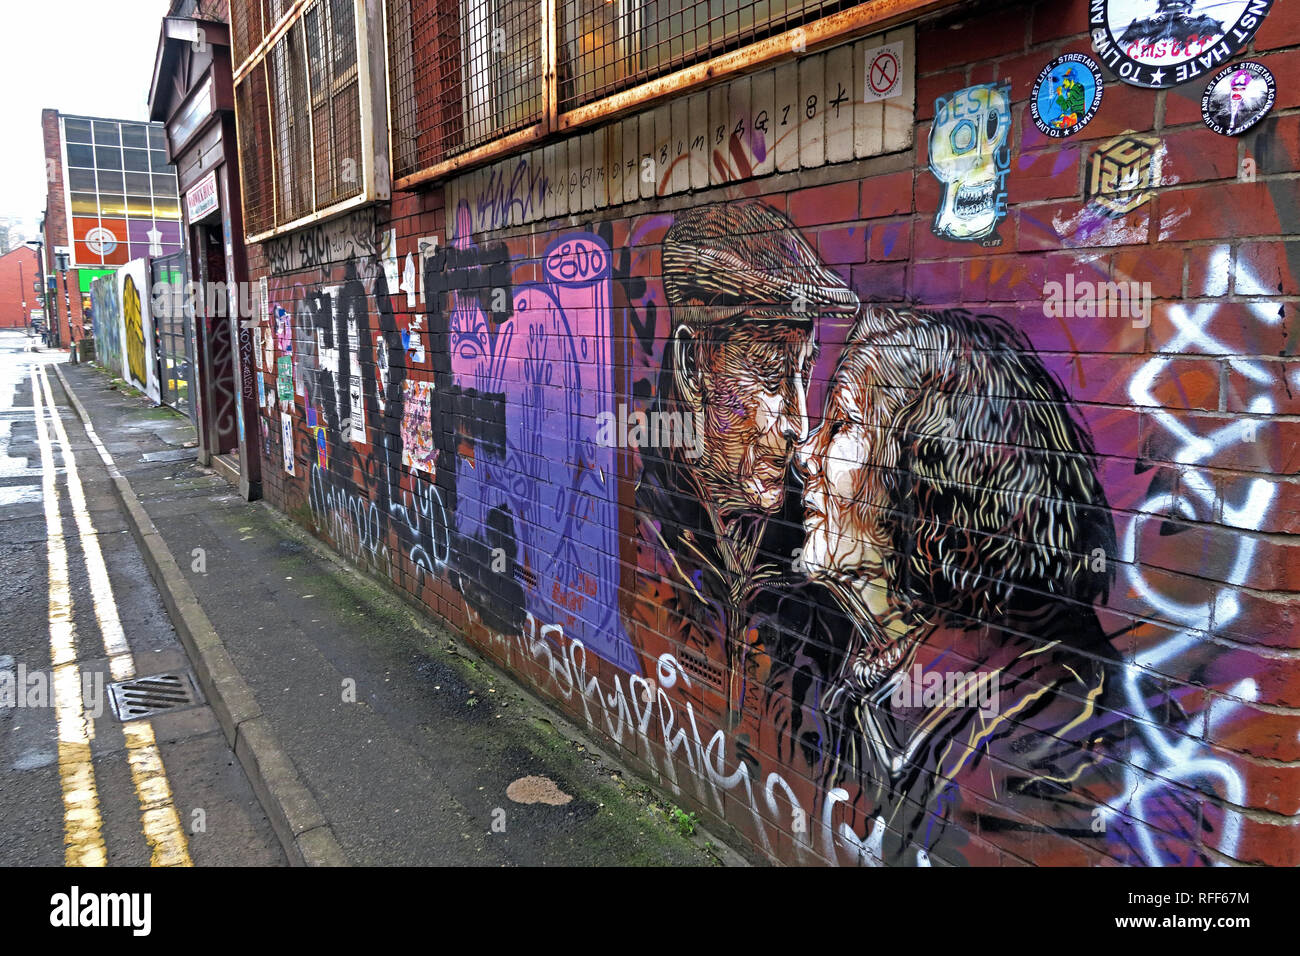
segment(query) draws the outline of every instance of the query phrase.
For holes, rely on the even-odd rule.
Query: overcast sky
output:
[[[147,99],[162,18],[169,6],[168,0],[4,0],[3,22],[0,26],[0,58],[6,81],[4,95],[0,97],[0,130],[4,130],[4,148],[0,150],[0,215],[21,218],[28,238],[32,237],[44,206],[46,186],[40,120],[41,109],[49,107],[64,113],[147,120]]]

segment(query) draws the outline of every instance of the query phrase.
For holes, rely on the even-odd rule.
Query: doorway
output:
[[[191,232],[200,294],[196,297],[195,310],[202,352],[203,385],[199,395],[201,443],[208,453],[213,467],[238,484],[240,469],[239,461],[237,404],[239,395],[235,374],[233,319],[229,314],[228,280],[220,222],[219,218],[211,222],[192,225]]]

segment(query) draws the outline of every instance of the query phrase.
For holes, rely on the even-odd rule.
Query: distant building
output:
[[[0,255],[0,329],[30,327],[31,311],[41,309],[39,289],[38,264],[36,252],[28,247],[20,246]]]
[[[58,316],[63,344],[82,339],[88,320],[90,282],[133,259],[181,252],[180,208],[174,167],[169,162],[161,124],[104,118],[65,115],[48,108],[41,113],[48,182],[43,235],[46,276],[55,285],[51,311]],[[69,256],[66,296],[57,256],[64,251]]]

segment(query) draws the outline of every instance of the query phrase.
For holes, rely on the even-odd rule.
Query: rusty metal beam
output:
[[[523,147],[535,145],[545,138],[548,131],[544,120],[508,136],[489,142],[414,173],[395,180],[394,187],[398,190],[411,190],[458,172],[505,156]]]

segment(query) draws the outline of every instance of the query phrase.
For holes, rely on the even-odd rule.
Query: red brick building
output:
[[[31,324],[31,312],[42,308],[39,286],[38,257],[33,248],[19,247],[0,257],[0,328],[29,328]]]
[[[250,278],[264,284],[255,365],[263,493],[347,556],[452,625],[610,744],[669,795],[776,861],[903,865],[1300,863],[1300,602],[1297,303],[1300,299],[1300,100],[1297,8],[1248,0],[1167,25],[1116,2],[787,4],[781,17],[752,4],[710,21],[707,7],[599,4],[390,2],[360,23],[319,2],[274,23],[255,0],[232,3],[233,55]]]

